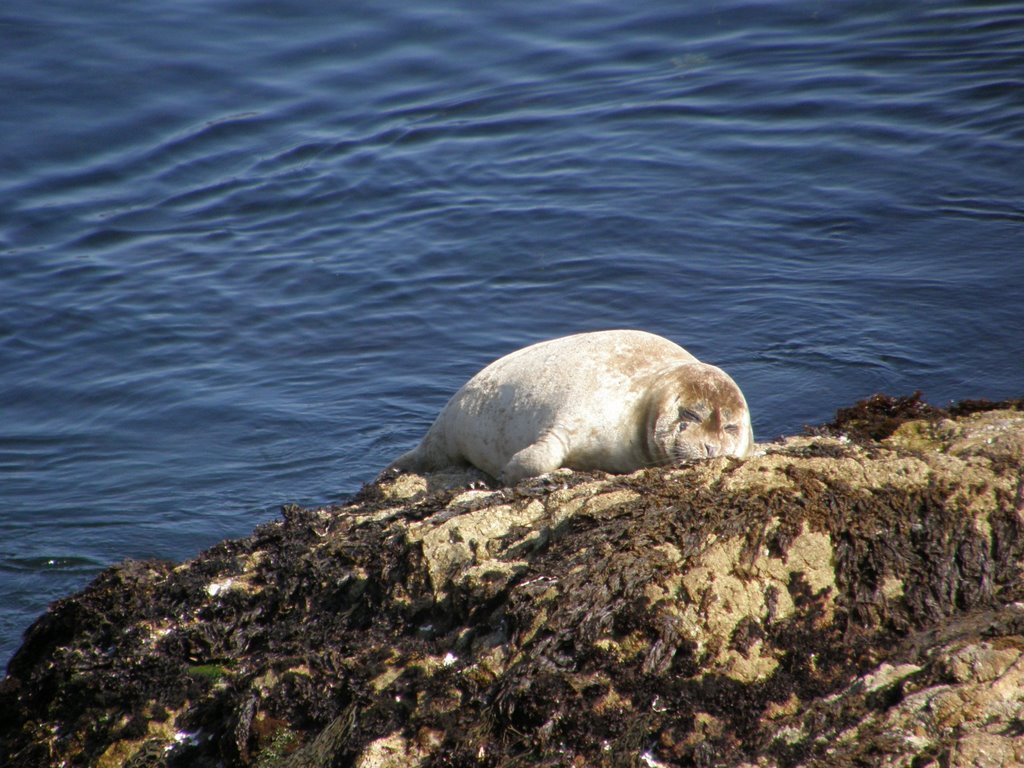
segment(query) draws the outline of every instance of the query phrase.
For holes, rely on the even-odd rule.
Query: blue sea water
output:
[[[47,603],[82,586],[103,567],[125,558],[184,558],[277,516],[281,503],[323,504],[342,500],[420,436],[449,395],[483,364],[527,343],[581,330],[626,327],[660,332],[730,372],[747,394],[759,440],[793,433],[872,393],[923,390],[927,400],[1020,397],[1024,384],[1024,4],[947,2],[536,2],[156,0],[91,3],[13,0],[0,13],[0,665]]]

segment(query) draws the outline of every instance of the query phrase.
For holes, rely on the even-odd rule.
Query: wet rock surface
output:
[[[473,472],[388,478],[339,508],[285,509],[282,519],[183,563],[129,562],[108,570],[83,592],[58,602],[31,628],[0,686],[0,764],[14,766],[642,766],[997,766],[1024,762],[1024,414],[1021,401],[936,408],[911,398],[876,397],[840,412],[832,424],[770,446],[746,461],[722,458],[675,470],[653,469],[626,476],[560,472],[503,490]]]

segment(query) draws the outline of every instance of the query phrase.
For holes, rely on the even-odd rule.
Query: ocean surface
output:
[[[746,394],[760,441],[794,433],[875,392],[907,395],[920,388],[928,402],[1024,396],[1024,3],[912,2],[476,2],[174,0],[82,2],[12,0],[0,10],[0,661],[6,665],[29,624],[54,600],[82,587],[104,567],[128,557],[181,559],[278,516],[281,503],[339,503],[420,437],[447,398],[482,365],[527,343],[583,330],[640,327],[669,337],[732,374]]]

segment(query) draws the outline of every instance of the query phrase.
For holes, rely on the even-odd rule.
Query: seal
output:
[[[614,330],[577,334],[534,344],[496,360],[475,375],[449,400],[417,447],[397,459],[386,469],[426,472],[470,464],[508,485],[561,468],[626,473],[650,466],[676,465],[699,459],[723,455],[744,457],[753,449],[753,435],[748,406],[739,387],[722,369],[703,363],[673,341],[639,330]]]

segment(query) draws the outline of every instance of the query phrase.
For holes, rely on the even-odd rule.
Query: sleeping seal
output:
[[[470,379],[447,403],[417,447],[397,459],[386,470],[430,471],[471,464],[507,484],[562,468],[627,473],[643,467],[680,464],[692,460],[723,455],[748,456],[754,443],[748,406],[737,384],[719,368],[701,362],[681,347],[657,335],[635,330],[614,330],[573,335],[531,345],[496,360]]]

